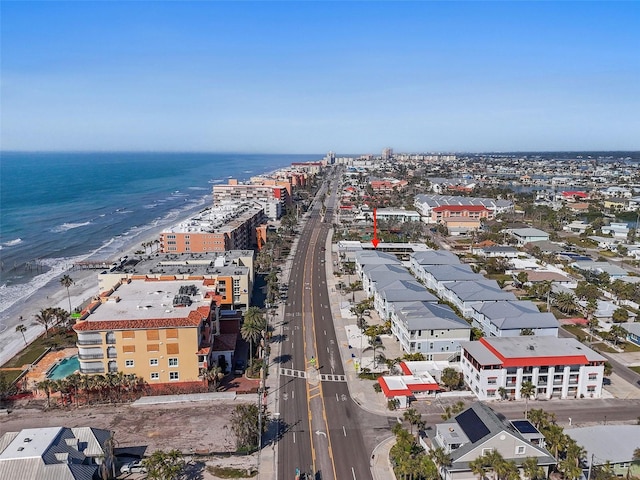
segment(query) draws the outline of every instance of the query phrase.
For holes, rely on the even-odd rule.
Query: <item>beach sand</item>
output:
[[[44,333],[44,327],[35,321],[35,316],[40,310],[51,307],[69,310],[69,302],[66,289],[60,283],[60,277],[54,279],[28,297],[18,302],[3,312],[0,322],[0,367],[17,354],[25,347],[24,341],[21,334],[15,330],[17,325],[22,324],[26,327],[25,337],[27,342],[31,342]],[[75,282],[69,289],[72,309],[78,307],[98,294],[98,275],[101,270],[79,270],[71,269],[66,272]],[[124,246],[123,250],[110,259],[99,259],[112,261],[127,255],[131,256],[136,251],[140,250],[142,242],[147,242],[159,238],[159,233],[167,227],[163,226],[145,233],[145,238],[137,239],[133,242]],[[183,221],[193,215],[193,211],[188,216],[179,221]]]

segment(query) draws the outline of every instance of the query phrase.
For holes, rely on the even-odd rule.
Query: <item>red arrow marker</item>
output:
[[[374,208],[373,211],[373,236],[372,243],[375,249],[376,248],[378,247],[379,241],[377,237],[377,223],[376,208]]]

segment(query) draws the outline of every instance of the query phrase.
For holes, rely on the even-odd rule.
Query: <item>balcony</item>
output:
[[[103,359],[104,355],[101,351],[100,353],[90,354],[81,354],[83,353],[78,354],[79,359],[82,360],[88,360]]]
[[[104,373],[105,369],[104,370],[104,366],[88,367],[83,367],[81,364],[80,368],[80,372],[84,374],[100,373]]]
[[[87,345],[100,345],[103,343],[102,339],[83,339],[79,337],[78,336],[77,344],[78,346]]]
[[[107,354],[107,358],[113,359],[111,358],[117,358],[117,353],[115,352],[108,352]]]

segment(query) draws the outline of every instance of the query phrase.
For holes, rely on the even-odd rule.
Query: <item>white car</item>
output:
[[[133,461],[126,464],[121,467],[120,472],[123,473],[147,473],[147,470],[140,459],[136,461]]]

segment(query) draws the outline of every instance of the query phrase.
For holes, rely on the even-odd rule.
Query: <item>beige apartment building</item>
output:
[[[160,251],[164,253],[197,253],[220,252],[258,248],[262,242],[261,233],[261,227],[266,224],[267,220],[263,207],[257,204],[247,203],[243,204],[228,204],[208,209],[183,222],[163,231],[160,235]]]
[[[212,365],[211,350],[216,332],[216,306],[217,296],[213,286],[206,281],[182,280],[126,279],[104,293],[83,312],[82,319],[73,327],[76,332],[81,374],[99,374],[121,372],[140,376],[150,385],[165,383],[199,382],[199,368]]]

